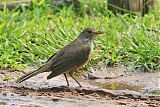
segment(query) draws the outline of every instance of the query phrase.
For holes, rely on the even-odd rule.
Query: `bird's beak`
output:
[[[102,31],[93,31],[94,35],[95,33],[96,35],[106,33]]]

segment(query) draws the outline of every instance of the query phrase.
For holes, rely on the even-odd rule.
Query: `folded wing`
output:
[[[85,63],[89,58],[89,54],[91,50],[89,46],[86,44],[78,44],[79,46],[74,46],[74,44],[74,43],[67,46],[61,51],[60,51],[52,58],[51,59],[52,62],[48,62],[50,61],[47,62],[52,64],[52,68],[51,69],[52,73],[46,78],[49,79],[64,73],[68,71],[74,70]],[[77,43],[75,44],[76,45],[77,45]]]

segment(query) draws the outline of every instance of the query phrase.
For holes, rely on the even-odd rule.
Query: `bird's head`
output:
[[[87,28],[85,29],[84,29],[82,33],[81,33],[79,37],[82,38],[86,39],[87,41],[87,39],[90,40],[94,39],[97,35],[101,34],[105,33],[104,32],[96,30],[92,28]]]

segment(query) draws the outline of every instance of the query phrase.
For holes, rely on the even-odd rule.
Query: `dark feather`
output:
[[[62,56],[56,55],[60,57],[56,58],[56,57],[52,60],[54,60],[54,62],[52,66],[52,73],[46,78],[49,79],[64,73],[65,72],[70,71],[76,68],[77,68],[82,65],[87,61],[88,61],[89,57],[89,53],[91,49],[90,48],[87,44],[78,44],[81,46],[76,46],[74,47],[79,47],[74,49],[68,49],[70,48],[69,46],[64,49],[65,51],[66,52],[62,55],[60,55]]]

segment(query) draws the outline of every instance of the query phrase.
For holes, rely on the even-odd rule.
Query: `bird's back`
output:
[[[83,41],[85,42],[78,40],[80,39],[76,39],[76,40],[67,45],[53,56],[48,62],[51,67],[51,69],[49,69],[53,72],[46,78],[48,79],[52,78],[63,73],[68,72],[72,70],[76,70],[74,69],[78,68],[87,62],[89,58],[91,50],[91,45],[87,42]]]

